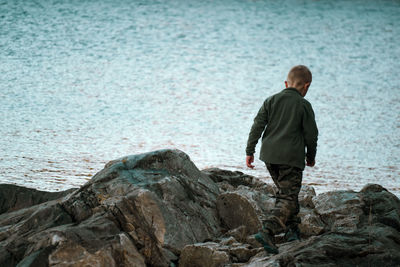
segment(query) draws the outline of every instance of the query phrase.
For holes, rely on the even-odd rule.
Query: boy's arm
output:
[[[308,101],[306,101],[304,107],[303,127],[305,144],[307,148],[306,159],[308,167],[309,166],[314,166],[315,162],[315,158],[317,149],[318,131],[317,125],[316,125],[314,112],[311,105]]]
[[[267,104],[268,98],[263,104],[259,110],[255,118],[254,117],[254,122],[251,128],[247,142],[246,153],[247,159],[249,156],[252,157],[255,151],[255,147],[265,128],[265,127],[268,122],[268,113]],[[248,161],[246,158],[246,164]]]

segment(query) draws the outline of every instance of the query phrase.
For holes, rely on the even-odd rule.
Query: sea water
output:
[[[368,183],[378,183],[400,196],[400,2],[392,0],[290,0],[286,1],[212,0],[63,1],[51,0],[21,1],[1,0],[0,8],[0,182],[17,184],[44,190],[58,191],[84,184],[110,160],[124,156],[165,148],[176,148],[186,152],[200,169],[212,167],[241,171],[271,181],[263,163],[256,159],[254,171],[245,167],[245,146],[253,118],[266,97],[283,89],[287,72],[294,64],[308,65],[313,74],[313,82],[306,97],[312,103],[320,132],[316,167],[305,169],[303,183],[314,186],[318,192],[342,189],[358,190]]]

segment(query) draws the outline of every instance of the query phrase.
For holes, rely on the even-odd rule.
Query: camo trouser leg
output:
[[[263,223],[264,227],[270,230],[275,235],[286,231],[287,227],[296,227],[300,222],[300,218],[297,216],[299,212],[299,208],[298,195],[301,189],[302,175],[302,169],[286,165],[270,164],[266,164],[274,182],[278,189],[276,196],[276,200],[275,205],[271,212]]]

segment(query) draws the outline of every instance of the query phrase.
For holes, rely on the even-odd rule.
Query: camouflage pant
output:
[[[286,165],[272,164],[267,163],[266,165],[274,182],[278,189],[275,205],[271,212],[263,223],[264,228],[270,229],[274,235],[284,232],[289,228],[294,228],[300,223],[300,219],[297,215],[299,212],[299,208],[298,195],[301,189],[302,175],[302,169]]]

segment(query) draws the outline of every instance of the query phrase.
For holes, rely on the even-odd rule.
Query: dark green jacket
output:
[[[248,139],[246,151],[246,155],[253,155],[255,151],[255,147],[263,132],[262,143],[260,155],[260,159],[266,163],[289,165],[304,169],[306,156],[310,161],[315,160],[317,143],[318,131],[313,110],[311,104],[301,96],[301,94],[294,88],[288,88],[266,99],[255,118]],[[307,154],[305,150],[307,147]]]

